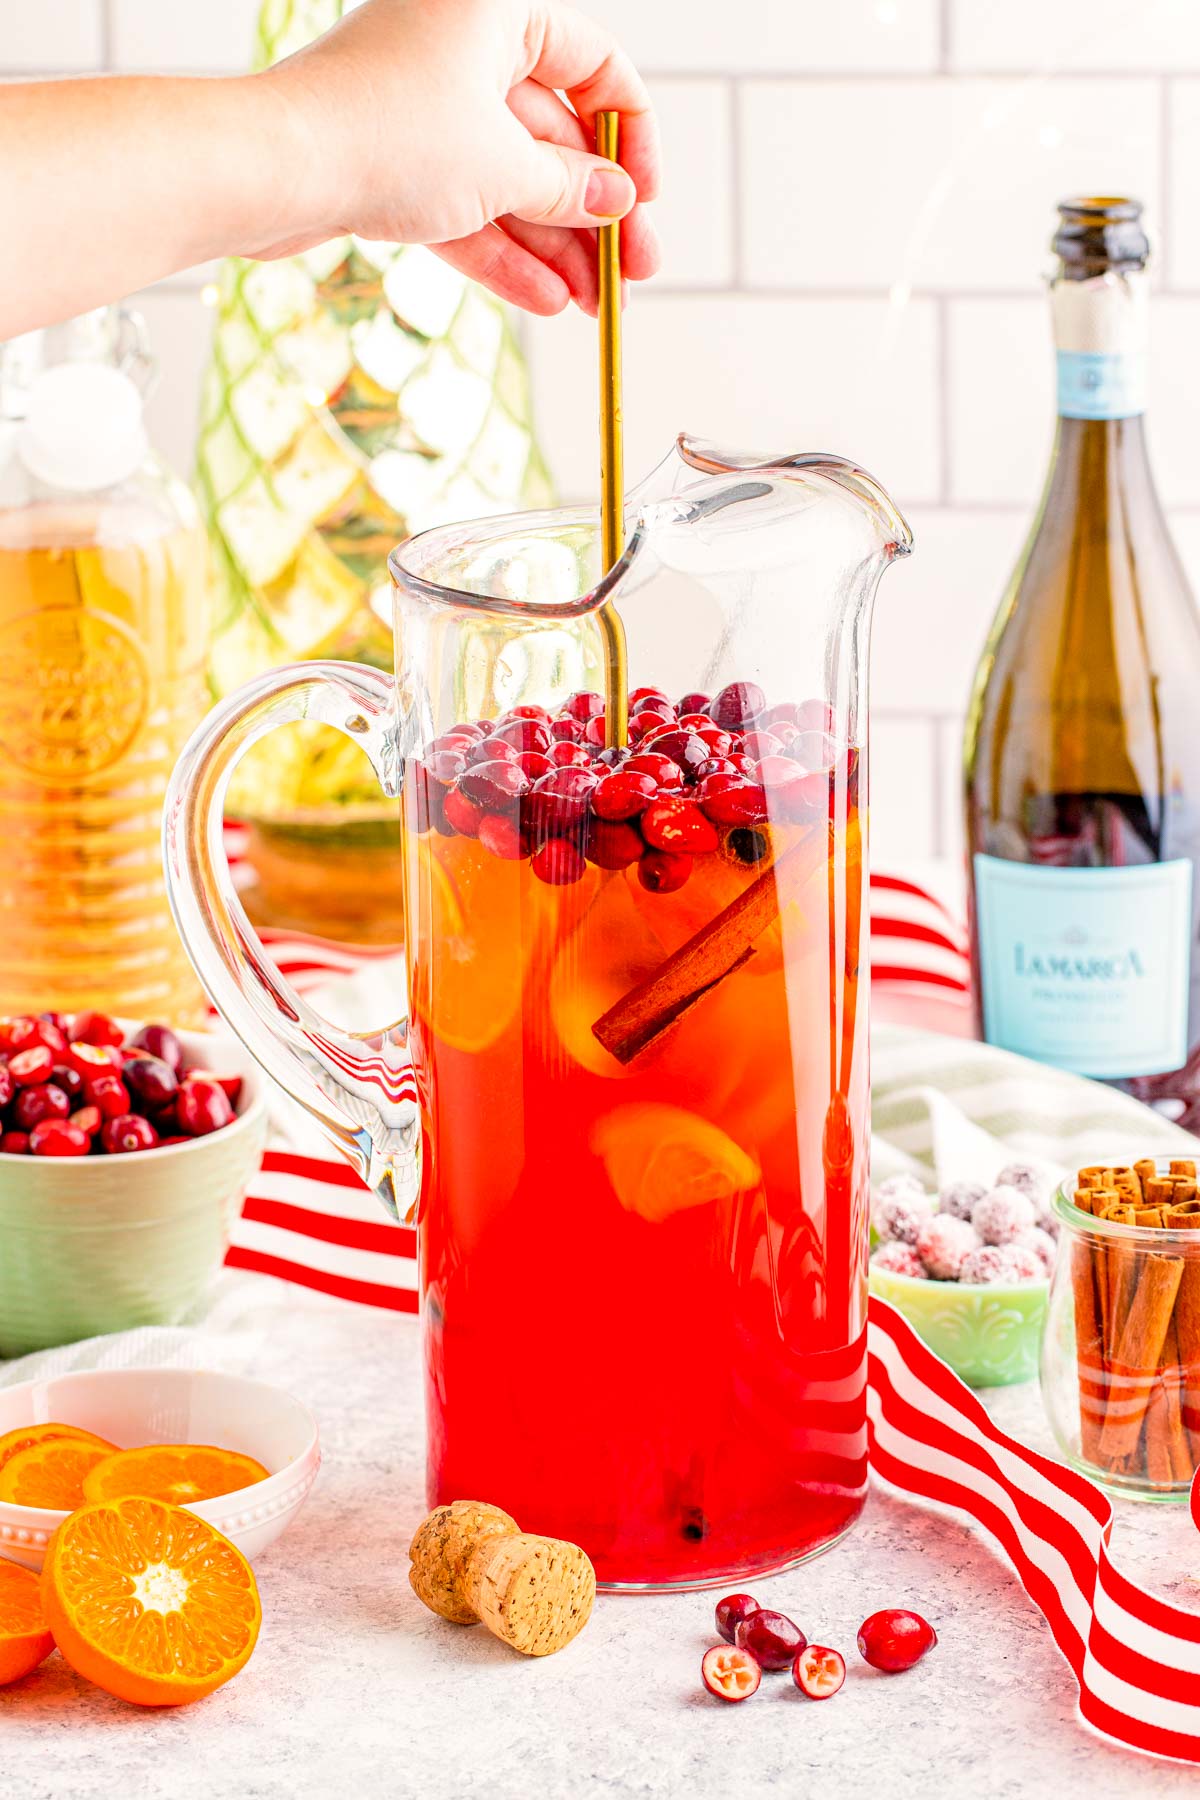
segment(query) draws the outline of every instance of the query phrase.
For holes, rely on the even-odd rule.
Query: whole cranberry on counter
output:
[[[742,1619],[760,1610],[759,1603],[750,1594],[738,1592],[727,1596],[717,1603],[715,1614],[716,1628],[720,1637],[727,1643],[734,1643],[736,1627]]]
[[[185,1079],[180,1086],[175,1102],[176,1121],[180,1132],[189,1137],[205,1136],[229,1124],[233,1116],[233,1109],[223,1089],[213,1081],[192,1076]]]
[[[778,1670],[790,1667],[798,1653],[807,1646],[807,1637],[787,1616],[768,1609],[761,1609],[743,1616],[735,1628],[734,1641],[737,1647],[748,1652],[765,1669]]]
[[[935,1629],[919,1615],[905,1609],[892,1608],[879,1611],[867,1618],[860,1627],[857,1640],[860,1653],[871,1666],[888,1673],[902,1672],[914,1666],[938,1641]]]
[[[149,1055],[165,1063],[178,1077],[183,1065],[183,1050],[178,1038],[170,1028],[157,1024],[149,1024],[142,1027],[130,1041],[131,1048],[143,1050]]]

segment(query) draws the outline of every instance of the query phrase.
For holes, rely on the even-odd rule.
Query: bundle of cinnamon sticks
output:
[[[1164,1174],[1154,1160],[1144,1159],[1131,1166],[1081,1168],[1073,1197],[1077,1208],[1104,1222],[1137,1229],[1134,1233],[1076,1231],[1070,1245],[1079,1384],[1082,1459],[1099,1470],[1161,1491],[1185,1487],[1200,1461],[1200,1235],[1192,1253],[1164,1235],[1200,1229],[1200,1201],[1194,1160],[1172,1160]],[[1161,1247],[1155,1243],[1155,1232],[1164,1233]]]

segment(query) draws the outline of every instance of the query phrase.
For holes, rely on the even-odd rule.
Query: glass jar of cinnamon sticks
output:
[[[1195,1468],[1200,1464],[1200,1199],[1194,1160],[1143,1159],[1131,1165],[1085,1167],[1061,1186],[1053,1205],[1062,1229],[1042,1348],[1041,1374],[1043,1397],[1058,1445],[1069,1460],[1108,1486],[1142,1498],[1186,1500]]]

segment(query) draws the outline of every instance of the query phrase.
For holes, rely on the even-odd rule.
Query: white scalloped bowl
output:
[[[267,1480],[189,1507],[223,1533],[252,1561],[282,1533],[297,1515],[316,1477],[321,1461],[317,1423],[309,1409],[286,1391],[268,1383],[228,1374],[172,1368],[75,1371],[0,1389],[0,1435],[25,1424],[59,1422],[87,1429],[123,1448],[159,1443],[211,1444],[252,1455],[270,1471]],[[67,1515],[62,1511],[24,1507],[0,1501],[0,1556],[38,1571],[50,1536]]]

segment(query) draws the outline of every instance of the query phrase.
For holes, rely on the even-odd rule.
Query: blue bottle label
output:
[[[987,1041],[1058,1067],[1102,1079],[1171,1072],[1186,1063],[1190,968],[1192,865],[1189,859],[1119,868],[1045,868],[979,854],[974,857],[976,918],[984,1031]]]
[[[1084,419],[1118,419],[1145,412],[1146,360],[1144,353],[1132,351],[1118,353],[1057,350],[1058,413],[1061,417]]]

